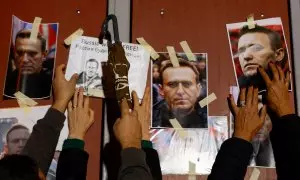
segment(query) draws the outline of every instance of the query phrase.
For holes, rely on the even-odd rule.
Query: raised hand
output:
[[[281,117],[288,114],[292,114],[294,113],[290,103],[289,96],[288,88],[290,83],[290,74],[288,70],[284,76],[284,74],[283,70],[277,65],[273,63],[269,63],[269,66],[272,72],[273,76],[272,81],[270,78],[263,68],[258,68],[258,70],[265,82],[267,90],[266,99],[268,108],[269,108],[280,117]]]
[[[252,139],[257,133],[261,128],[263,126],[266,115],[266,105],[265,107],[264,105],[259,114],[258,111],[258,89],[251,86],[247,90],[247,97],[246,94],[246,89],[242,88],[239,95],[239,106],[236,105],[232,96],[230,95],[228,98],[228,104],[231,111],[234,117],[234,137],[240,138],[250,142]]]
[[[55,71],[55,76],[53,81],[53,85],[54,101],[52,107],[64,113],[67,107],[68,103],[71,99],[73,95],[74,95],[76,82],[78,78],[78,74],[74,74],[68,82],[65,78],[65,66],[66,65],[62,64],[58,66]]]
[[[93,110],[89,108],[89,97],[84,97],[83,94],[83,87],[78,90],[77,88],[74,94],[73,101],[69,101],[68,106],[68,118],[69,136],[68,138],[74,139],[78,139],[83,140],[86,133],[90,127],[94,122],[94,112]]]
[[[140,123],[138,119],[138,114],[136,110],[130,110],[127,101],[124,97],[121,103],[121,118],[118,118],[114,125],[114,132],[116,139],[120,142],[122,149],[133,147],[137,148],[141,148],[141,140],[142,138],[141,127]]]

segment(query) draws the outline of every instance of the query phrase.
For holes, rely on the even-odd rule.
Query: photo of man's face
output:
[[[14,54],[15,60],[17,67],[23,75],[39,73],[40,72],[42,68],[42,64],[46,54],[45,52],[42,52],[42,44],[41,40],[37,39],[35,40],[31,40],[28,38],[24,38],[18,37],[16,40],[15,46],[15,50]]]
[[[26,144],[26,143],[29,138],[30,134],[28,130],[29,129],[21,128],[17,128],[19,129],[15,129],[10,132],[9,133],[7,136],[7,144],[8,154],[20,154]]]
[[[163,96],[167,103],[169,107],[173,112],[188,111],[192,110],[200,94],[200,84],[196,82],[196,75],[194,71],[189,67],[180,67],[176,68],[170,67],[166,69],[165,70],[162,75],[163,82],[161,90],[161,95]]]
[[[247,33],[240,37],[239,41],[238,42],[238,47],[239,61],[243,72],[245,76],[252,76],[256,74],[257,72],[257,68],[260,66],[267,70],[268,66],[268,63],[273,60],[275,60],[275,53],[272,49],[270,40],[267,34],[263,33]]]
[[[98,67],[98,63],[96,62],[87,62],[86,67],[86,73],[88,78],[90,78],[94,77],[97,73]]]

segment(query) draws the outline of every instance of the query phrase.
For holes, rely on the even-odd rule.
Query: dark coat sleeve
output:
[[[146,162],[145,152],[143,150],[135,148],[128,148],[121,151],[121,165],[122,163],[118,177],[119,180],[142,180],[140,179],[147,180],[152,180],[152,176],[148,166]]]
[[[153,179],[154,180],[162,180],[162,174],[160,164],[159,158],[158,154],[156,150],[151,148],[143,148],[143,149],[146,154],[146,162],[148,165],[150,169]]]
[[[249,163],[251,155],[253,151],[253,148],[251,143],[242,139],[237,138],[233,137],[225,141],[222,145],[217,155],[216,159],[212,168],[211,174],[208,176],[208,180],[243,180],[247,170],[247,167]]]
[[[44,174],[47,174],[50,165],[53,158],[58,141],[61,131],[64,125],[65,115],[56,109],[50,108],[47,112],[43,119],[37,121],[36,125],[34,126],[31,134],[22,152],[22,154],[29,156],[37,162],[40,168]]]
[[[296,114],[287,115],[276,119],[272,118],[272,130],[270,134],[276,165],[277,175],[278,179],[300,179],[300,173],[299,175],[300,165],[300,119]]]
[[[70,148],[68,149],[63,149],[61,153],[59,158],[58,163],[56,174],[56,180],[84,180],[86,179],[87,171],[87,165],[89,156],[88,153],[81,149],[75,148]]]

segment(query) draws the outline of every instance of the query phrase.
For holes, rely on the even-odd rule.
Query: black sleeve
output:
[[[160,164],[159,158],[158,154],[156,150],[152,148],[143,148],[143,149],[146,154],[146,162],[148,165],[150,169],[153,179],[154,180],[162,180],[162,174]]]
[[[237,138],[233,137],[225,141],[222,145],[217,155],[216,159],[212,168],[211,174],[208,176],[208,180],[243,180],[247,170],[247,167],[249,163],[251,155],[253,151],[253,148],[251,143],[242,139]]]
[[[32,132],[22,152],[24,154],[29,156],[37,162],[40,168],[44,174],[47,174],[48,170],[53,158],[55,150],[57,145],[61,130],[63,127],[65,118],[64,114],[57,110],[52,108],[50,108],[47,112],[43,119],[39,120],[33,128]]]
[[[145,154],[143,150],[135,148],[128,148],[121,151],[121,166],[120,171],[118,177],[119,180],[142,180],[140,179],[147,180],[152,180],[152,176],[148,166],[145,159]]]
[[[294,114],[290,114],[292,115],[287,115],[277,119],[272,118],[272,130],[270,134],[274,155],[275,158],[277,175],[278,179],[300,179],[300,175],[298,171],[300,170],[300,118]]]
[[[89,156],[88,153],[83,150],[76,148],[71,148],[67,149],[63,149],[60,155],[58,162],[56,173],[56,180],[84,180],[86,179],[87,171],[87,165]]]

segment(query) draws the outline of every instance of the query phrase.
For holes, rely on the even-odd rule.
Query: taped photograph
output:
[[[229,24],[226,25],[227,29],[232,58],[233,65],[235,70],[236,80],[239,87],[245,87],[251,85],[257,86],[260,93],[266,90],[265,84],[262,78],[257,71],[257,67],[263,67],[270,76],[272,72],[269,70],[268,63],[272,62],[281,67],[285,73],[291,68],[289,55],[288,51],[283,27],[282,22],[280,17],[273,18],[265,19],[254,21],[255,27],[251,29],[248,27],[247,22],[244,22]],[[289,89],[291,91],[291,85]]]
[[[66,79],[70,79],[73,74],[77,73],[79,76],[76,87],[84,87],[84,94],[87,95],[97,97],[105,97],[105,94],[103,90],[103,84],[102,79],[103,75],[102,64],[108,61],[108,48],[105,40],[103,44],[99,44],[99,39],[93,37],[81,36],[72,41],[70,49],[66,73]],[[141,100],[146,86],[147,78],[148,66],[149,68],[150,55],[142,46],[135,44],[126,43],[122,43],[125,53],[126,58],[130,64],[130,66],[128,74],[129,88],[130,92],[134,89]],[[116,78],[121,78],[124,76],[119,72],[114,72]],[[121,87],[128,86],[128,84],[125,85]]]
[[[152,128],[162,128],[173,127],[169,120],[176,118],[182,127],[183,128],[207,128],[207,119],[208,113],[207,106],[201,108],[198,102],[207,97],[208,78],[207,75],[207,53],[195,53],[196,61],[189,61],[184,53],[177,53],[177,57],[179,62],[180,67],[174,68],[170,60],[168,53],[159,53],[160,57],[158,60],[152,62]]]
[[[184,136],[180,134],[180,130],[172,128],[160,129],[154,129],[150,130],[151,135],[151,139],[150,139],[153,143],[153,147],[157,150],[159,157],[161,167],[162,171],[162,174],[189,174],[189,162],[196,164],[195,174],[210,174],[212,166],[214,162],[219,149],[220,149],[221,145],[228,137],[228,127],[227,116],[208,116],[208,129],[185,129],[185,134]]]
[[[14,93],[18,91],[33,99],[49,99],[51,95],[52,80],[53,74],[53,70],[55,63],[57,45],[58,23],[44,23],[40,24],[36,39],[31,40],[30,37],[33,23],[23,21],[16,16],[12,16],[11,42],[10,45],[5,84],[4,89],[3,99],[8,99],[15,98]]]
[[[20,154],[25,146],[27,141],[29,138],[32,131],[33,127],[37,122],[38,120],[43,118],[50,107],[49,105],[47,106],[40,106],[30,107],[29,109],[21,108],[14,108],[0,109],[0,159],[7,155]],[[56,169],[59,156],[62,149],[63,142],[68,136],[68,129],[67,120],[66,120],[60,134],[55,153],[50,166],[47,176],[47,180],[55,180],[56,174]]]

